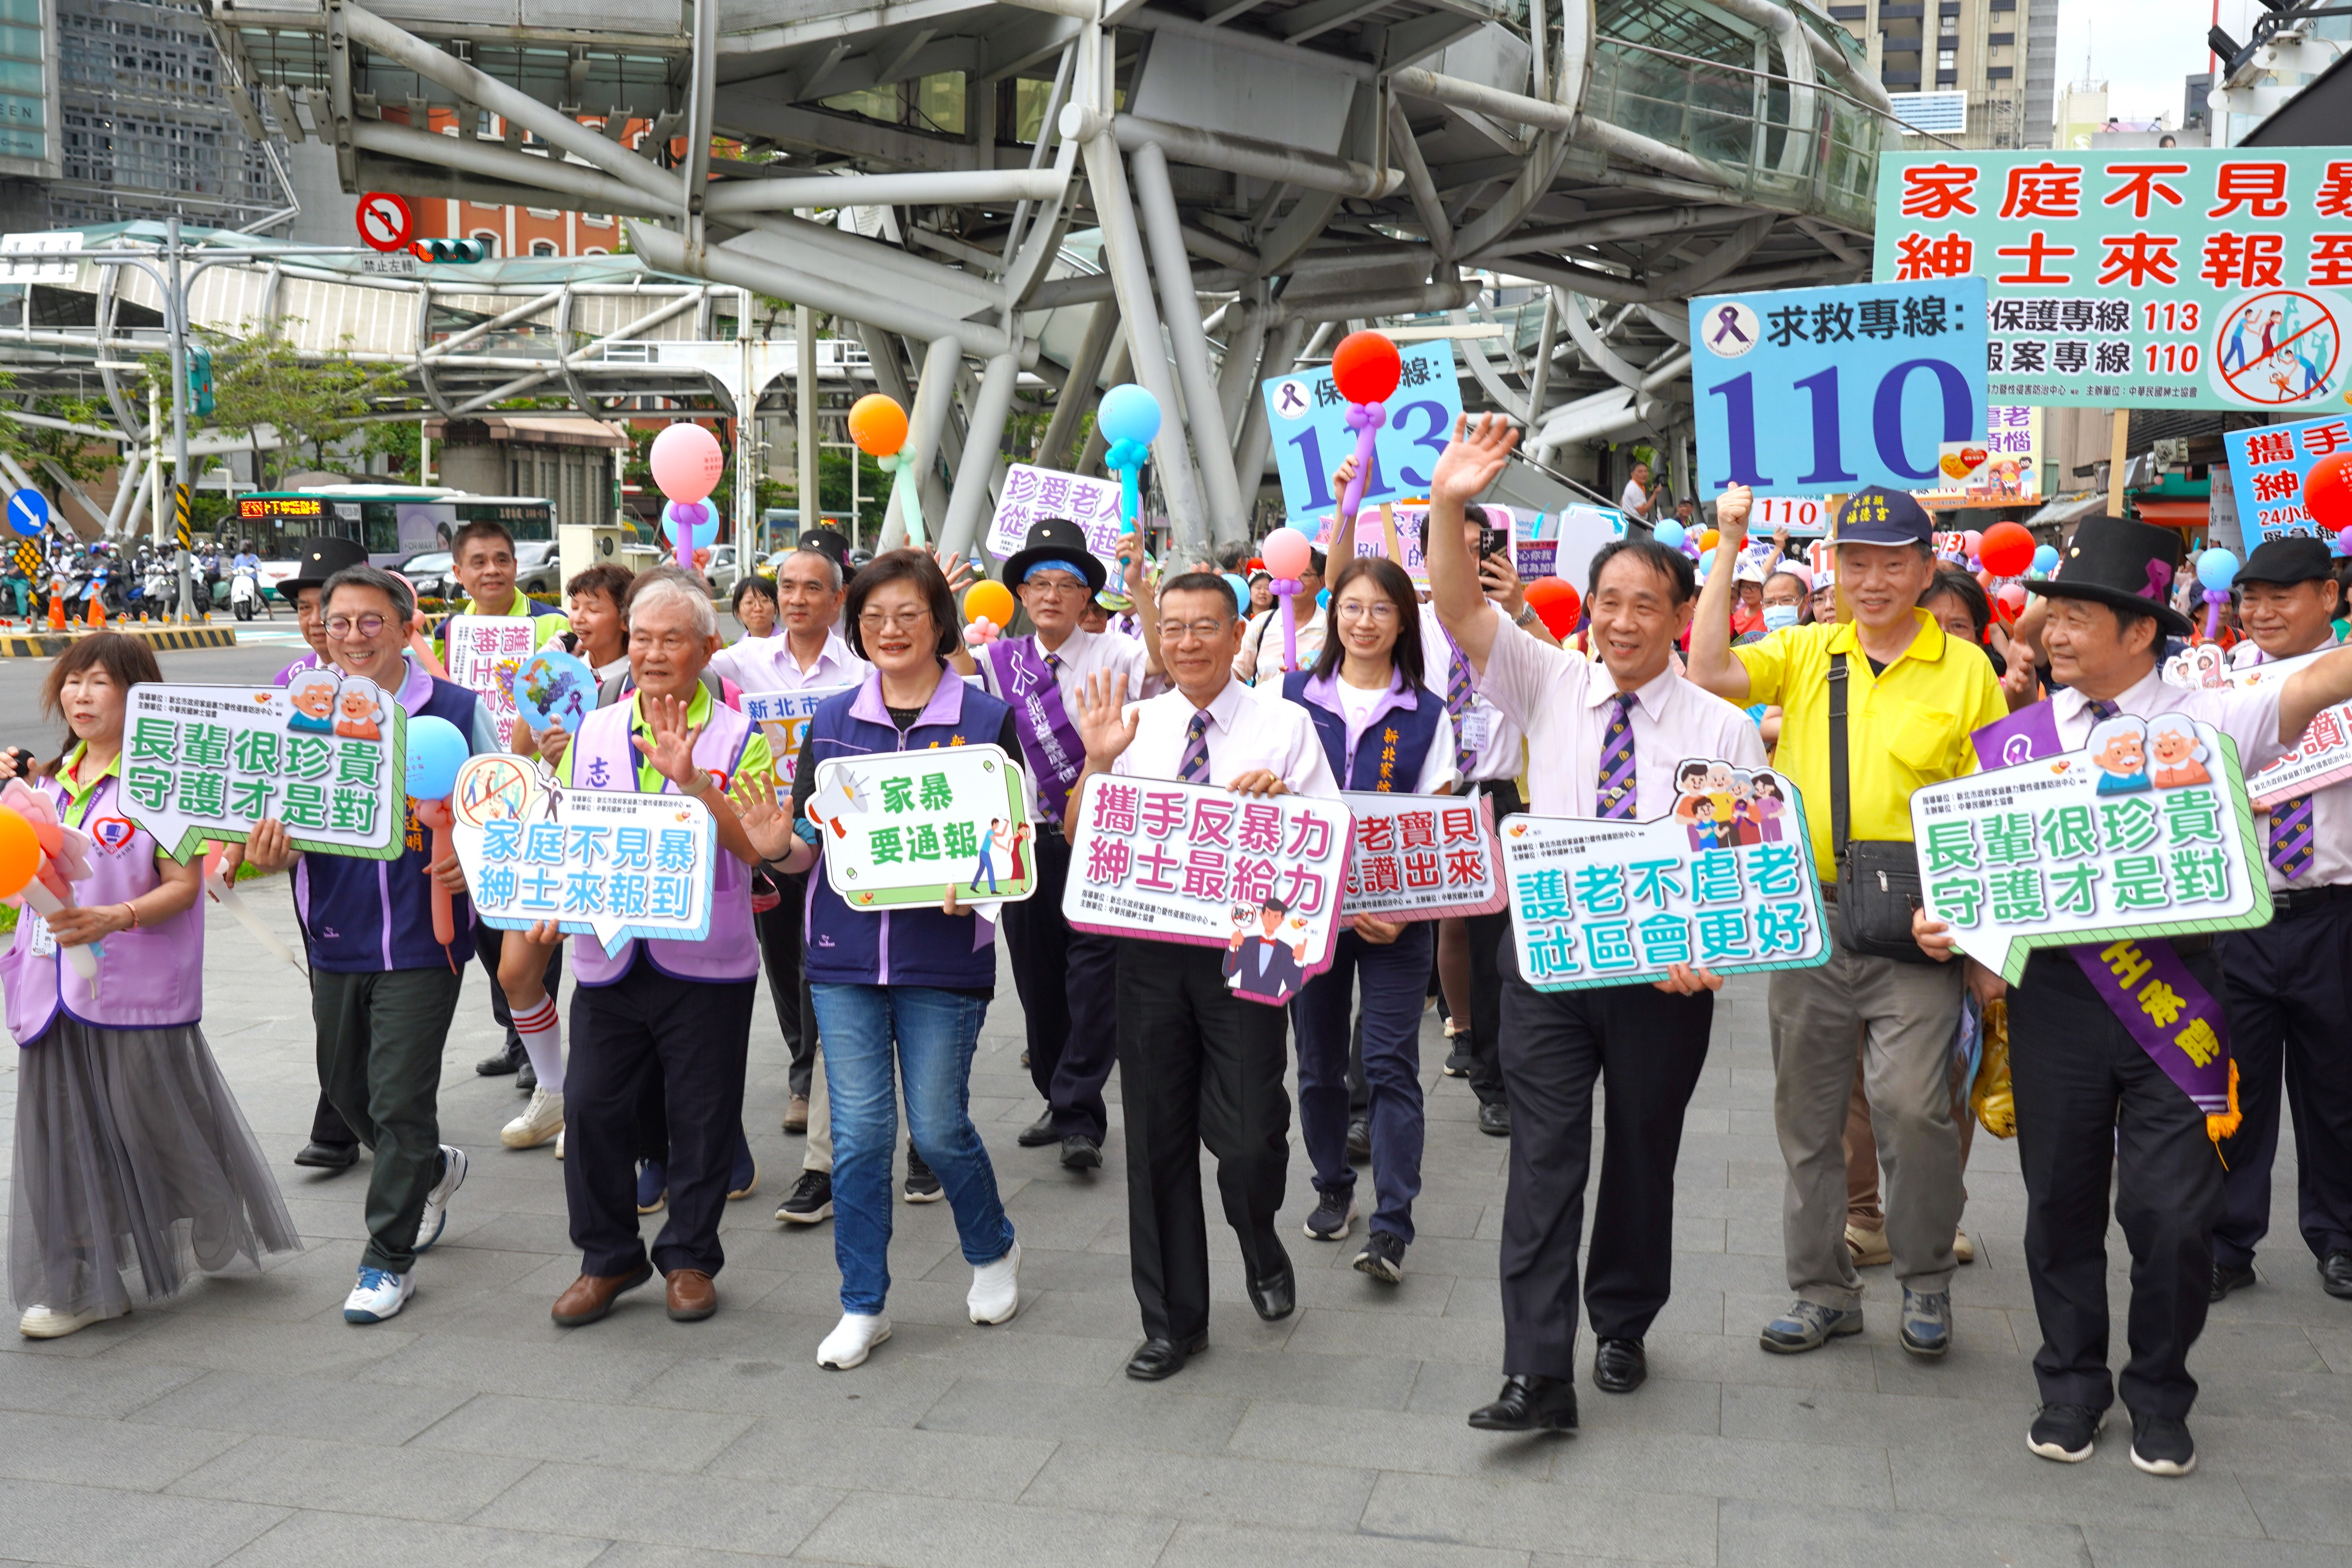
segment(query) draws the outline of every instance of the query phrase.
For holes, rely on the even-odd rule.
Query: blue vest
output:
[[[1343,790],[1371,793],[1414,793],[1445,706],[1425,689],[1412,686],[1386,697],[1362,734],[1351,764],[1347,753],[1347,721],[1338,710],[1310,698],[1307,689],[1314,679],[1308,671],[1295,671],[1284,677],[1283,697],[1305,710],[1324,749],[1332,772]]]
[[[332,973],[377,973],[409,969],[454,967],[461,973],[473,957],[470,904],[462,895],[454,900],[456,941],[446,948],[434,940],[430,880],[431,833],[417,820],[410,802],[401,856],[389,861],[316,853],[305,854],[295,870],[297,903],[313,968]],[[431,677],[429,696],[419,703],[402,702],[411,720],[428,715],[444,719],[470,739],[478,699],[470,689]]]
[[[948,916],[934,908],[904,908],[880,912],[854,910],[834,891],[821,866],[809,877],[803,970],[810,983],[902,985],[958,989],[992,989],[997,974],[992,928],[982,927],[975,915]],[[959,678],[951,669],[944,672],[929,704],[903,737],[883,710],[878,673],[870,673],[860,690],[830,698],[812,716],[807,732],[813,763],[835,758],[996,742],[1009,709],[1003,701]]]

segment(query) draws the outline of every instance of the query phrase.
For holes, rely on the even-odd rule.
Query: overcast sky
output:
[[[2089,79],[2110,83],[2110,113],[2126,120],[2150,119],[2161,111],[2175,127],[2180,121],[2184,76],[2204,72],[2210,64],[2204,37],[2213,21],[2213,0],[2060,0],[2057,73],[2060,89],[2084,79],[2086,53]],[[2220,0],[2220,23],[2242,45],[2251,35],[2251,17],[2259,12],[2253,0]]]

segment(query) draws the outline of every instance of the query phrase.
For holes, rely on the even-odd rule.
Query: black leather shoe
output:
[[[1568,1379],[1514,1374],[1507,1377],[1497,1399],[1470,1413],[1467,1425],[1477,1429],[1506,1432],[1551,1431],[1573,1434],[1579,1426],[1573,1384]]]
[[[1296,1299],[1295,1275],[1286,1258],[1278,1271],[1254,1281],[1248,1286],[1248,1295],[1254,1308],[1262,1320],[1273,1321],[1287,1318],[1295,1309]]]
[[[517,1073],[527,1058],[519,1044],[477,1062],[475,1069],[479,1076],[502,1076]]]
[[[1506,1137],[1510,1136],[1511,1123],[1509,1108],[1506,1102],[1481,1103],[1478,1117],[1478,1127],[1481,1131],[1492,1136]]]
[[[1124,1369],[1129,1377],[1142,1381],[1157,1381],[1164,1379],[1181,1370],[1191,1356],[1201,1352],[1208,1347],[1208,1337],[1203,1331],[1182,1344],[1169,1339],[1155,1337],[1147,1339]]]
[[[528,1094],[535,1090],[538,1086],[536,1071],[526,1057],[517,1073],[516,1089],[519,1093]]]
[[[1355,1118],[1349,1121],[1346,1136],[1346,1158],[1350,1164],[1369,1164],[1370,1158],[1370,1136],[1368,1119]]]
[[[2331,1296],[2352,1299],[2352,1251],[2339,1249],[2329,1253],[2317,1266],[2323,1288]]]
[[[1072,1133],[1061,1140],[1060,1163],[1066,1168],[1075,1170],[1089,1170],[1100,1168],[1103,1163],[1099,1146],[1092,1140],[1082,1134]]]
[[[2256,1284],[2257,1276],[2251,1265],[2232,1266],[2217,1261],[2213,1266],[2209,1292],[2209,1301],[2219,1303],[2234,1291]]]
[[[1054,1130],[1053,1113],[1050,1107],[1030,1124],[1023,1129],[1016,1138],[1017,1146],[1027,1148],[1049,1146],[1060,1141]]]
[[[331,1171],[340,1171],[350,1168],[358,1162],[358,1147],[354,1144],[335,1144],[312,1140],[294,1156],[293,1163],[299,1166]]]
[[[1646,1380],[1647,1371],[1644,1347],[1640,1340],[1622,1338],[1602,1338],[1598,1342],[1593,1364],[1593,1382],[1601,1391],[1625,1394],[1635,1390]]]

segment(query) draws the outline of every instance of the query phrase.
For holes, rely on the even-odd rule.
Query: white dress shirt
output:
[[[1210,719],[1205,733],[1211,783],[1222,785],[1248,772],[1272,771],[1294,793],[1336,798],[1339,792],[1319,740],[1304,709],[1283,699],[1277,689],[1269,693],[1229,680],[1206,710]],[[1187,732],[1196,708],[1181,690],[1173,689],[1127,709],[1137,719],[1137,737],[1111,766],[1115,775],[1177,779],[1187,745]]]
[[[845,639],[837,632],[828,632],[825,642],[813,664],[803,670],[792,652],[789,636],[782,632],[767,638],[745,638],[714,655],[707,667],[715,675],[733,679],[746,693],[785,692],[824,689],[862,683],[872,667],[851,652]]]
[[[1543,643],[1500,616],[1479,689],[1527,732],[1532,814],[1544,816],[1598,817],[1599,768],[1619,689],[1607,665]],[[1759,729],[1743,711],[1684,679],[1670,660],[1666,668],[1635,691],[1631,713],[1636,767],[1634,819],[1646,821],[1669,814],[1677,796],[1675,770],[1683,760],[1705,758],[1751,769],[1768,765]]]
[[[2273,890],[2303,889],[2327,885],[2352,884],[2352,779],[2311,791],[2313,812],[2312,858],[2299,877],[2289,879],[2271,867],[2268,873]],[[2250,637],[2231,650],[2234,667],[2243,668],[2267,660]],[[2327,652],[2336,646],[2332,640],[2308,652]],[[2263,835],[2267,863],[2267,828]]]
[[[1472,699],[1465,712],[1462,728],[1465,743],[1473,743],[1473,756],[1462,784],[1464,791],[1469,784],[1516,779],[1524,766],[1525,728],[1501,710],[1490,697],[1478,690],[1474,671]],[[1452,677],[1454,652],[1434,606],[1424,604],[1420,610],[1425,683],[1443,703]],[[1508,619],[1490,600],[1490,609],[1507,625]]]
[[[1161,683],[1147,678],[1148,654],[1141,641],[1108,632],[1095,633],[1076,627],[1053,653],[1061,662],[1055,669],[1055,682],[1074,731],[1077,727],[1088,676],[1102,674],[1108,682],[1121,675],[1127,679],[1126,696],[1132,702],[1154,695]],[[973,650],[979,671],[977,681],[983,690],[1018,708],[1019,704],[1001,689],[997,669],[987,647]],[[1035,792],[1036,764],[1026,756],[1028,731],[1023,716],[1016,710],[1015,724],[1024,742],[1024,767],[1030,816],[1034,821],[1042,816]],[[1029,634],[1020,640],[1034,641],[1034,634]],[[1083,749],[1076,760],[1083,766]],[[1046,650],[1037,648],[1042,659]]]

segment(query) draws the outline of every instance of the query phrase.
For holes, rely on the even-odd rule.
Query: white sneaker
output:
[[[19,1330],[21,1336],[33,1339],[50,1339],[65,1337],[100,1321],[129,1314],[130,1308],[126,1306],[118,1311],[98,1310],[78,1314],[60,1313],[44,1305],[35,1305],[20,1316]]]
[[[1016,1239],[1005,1255],[992,1263],[976,1267],[967,1300],[970,1320],[976,1324],[1000,1324],[1014,1317],[1018,1304],[1018,1273],[1021,1257],[1020,1244]]]
[[[564,1099],[562,1091],[550,1091],[542,1086],[535,1089],[524,1112],[505,1125],[500,1133],[501,1143],[508,1149],[523,1150],[536,1148],[561,1135],[564,1126]]]
[[[863,1364],[873,1348],[890,1338],[892,1331],[887,1315],[845,1313],[836,1328],[822,1342],[816,1357],[819,1366],[834,1370],[845,1370]]]
[[[554,1145],[554,1156],[559,1161],[562,1161],[564,1157],[565,1137],[564,1132],[560,1130],[556,1135]]]
[[[353,1323],[380,1322],[398,1314],[413,1293],[413,1274],[404,1275],[368,1267],[360,1268],[355,1287],[347,1298],[343,1310],[345,1321]]]
[[[467,1169],[467,1157],[463,1149],[443,1143],[439,1149],[445,1163],[443,1174],[426,1195],[414,1250],[418,1253],[430,1249],[439,1239],[446,1226],[447,1203],[465,1180]]]

